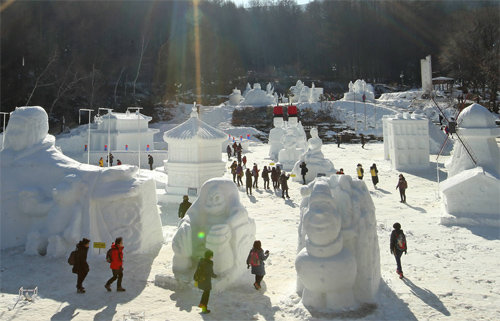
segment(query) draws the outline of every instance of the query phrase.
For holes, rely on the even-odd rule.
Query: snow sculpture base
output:
[[[106,169],[79,163],[63,155],[54,145],[55,140],[53,136],[47,134],[48,126],[48,117],[42,107],[21,107],[12,112],[6,132],[6,148],[0,152],[0,164],[2,192],[0,196],[1,216],[1,249],[25,244],[25,253],[46,255],[53,257],[66,256],[83,236],[95,242],[105,242],[108,246],[117,236],[122,236],[126,243],[128,253],[143,253],[152,251],[162,244],[163,239],[156,201],[155,184],[153,180],[140,180],[136,178],[137,168],[127,165]],[[91,249],[89,255],[98,254]]]
[[[323,177],[317,178],[311,183],[300,190],[303,197],[301,205],[301,219],[299,227],[299,238],[298,253],[295,264],[297,272],[297,293],[302,296],[303,304],[307,307],[313,309],[326,309],[333,310],[354,309],[364,303],[373,303],[380,283],[380,262],[375,213],[375,208],[366,185],[363,181],[353,181],[349,175],[333,175],[329,178]]]
[[[198,198],[189,209],[174,237],[172,243],[174,254],[172,266],[175,278],[181,283],[187,284],[192,282],[194,270],[200,258],[204,256],[205,251],[209,249],[213,251],[214,272],[218,277],[213,280],[213,288],[217,291],[223,290],[240,278],[242,274],[247,272],[246,265],[246,258],[255,238],[255,223],[253,219],[249,218],[246,210],[240,202],[238,189],[230,179],[215,178],[207,181],[202,187]]]

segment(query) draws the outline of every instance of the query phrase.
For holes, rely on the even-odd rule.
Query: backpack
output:
[[[106,260],[109,264],[110,263],[112,262],[112,252],[113,248],[111,248],[107,251],[106,256]]]
[[[75,265],[76,261],[77,250],[75,250],[71,252],[69,257],[68,258],[68,264],[71,265]]]
[[[406,238],[404,233],[402,232],[401,232],[397,235],[396,242],[396,248],[399,250],[403,251],[407,250]]]
[[[249,259],[250,265],[255,266],[260,266],[260,260],[258,251],[252,250],[250,253],[250,261]]]

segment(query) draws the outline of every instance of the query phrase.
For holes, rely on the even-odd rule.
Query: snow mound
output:
[[[1,249],[24,245],[26,254],[47,254],[52,257],[66,256],[69,252],[82,237],[86,237],[96,242],[104,242],[109,245],[118,235],[123,237],[129,253],[143,253],[153,250],[162,243],[163,239],[156,201],[155,184],[153,180],[141,181],[134,176],[138,168],[130,166],[106,169],[80,163],[63,155],[54,145],[55,138],[48,134],[48,117],[42,107],[21,107],[12,112],[6,132],[6,148],[0,152],[0,169],[2,173],[0,181],[2,187],[1,200]]]
[[[298,253],[295,264],[298,278],[297,283],[297,293],[302,296],[303,305],[311,309],[329,309],[333,310],[354,309],[365,303],[374,302],[381,278],[380,269],[380,258],[376,226],[375,207],[365,183],[361,181],[353,181],[351,177],[346,175],[333,175],[329,178],[321,177],[316,179],[306,187],[302,188],[301,193],[303,197],[300,215]]]
[[[252,89],[246,91],[243,102],[241,101],[240,105],[255,106],[263,106],[272,105],[276,104],[276,97],[271,90],[265,91],[261,89],[261,84],[255,83]]]
[[[483,128],[487,127],[496,128],[495,117],[484,107],[476,103],[475,103],[462,110],[458,117],[457,123],[463,128]]]

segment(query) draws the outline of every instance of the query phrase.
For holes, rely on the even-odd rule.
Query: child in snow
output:
[[[77,283],[76,287],[77,289],[77,293],[85,293],[85,289],[83,286],[83,282],[87,275],[89,271],[89,266],[87,262],[87,256],[89,247],[90,239],[83,238],[76,246],[76,250],[75,263],[72,270],[73,273],[77,274]]]
[[[200,308],[202,308],[202,313],[210,313],[210,310],[207,309],[211,288],[211,278],[217,278],[213,271],[213,263],[212,259],[213,257],[213,253],[211,250],[207,250],[204,255],[204,258],[201,258],[199,262],[195,273],[193,279],[197,283],[197,287],[203,291],[203,293],[199,305]]]
[[[103,159],[102,156],[99,160],[99,167],[103,167]]]
[[[357,170],[356,168],[358,179],[362,180],[364,175],[364,171],[361,164],[357,164]]]
[[[375,163],[370,167],[370,171],[372,179],[373,184],[375,189],[377,188],[376,185],[377,185],[379,181],[378,176],[378,170]]]
[[[407,249],[406,238],[400,224],[396,222],[393,225],[394,230],[392,231],[390,241],[390,251],[395,257],[397,265],[397,269],[396,272],[400,275],[400,279],[404,277],[401,265],[401,257],[403,252],[407,255]]]
[[[111,248],[111,258],[110,267],[112,271],[113,276],[106,282],[105,287],[108,292],[112,291],[110,285],[117,279],[117,292],[123,292],[126,290],[121,286],[123,275],[123,241],[122,237],[118,237],[112,245]]]
[[[400,202],[402,203],[406,203],[406,198],[405,191],[407,188],[407,183],[403,175],[401,173],[399,176],[399,180],[397,185],[396,188],[397,189],[399,188],[401,200]]]
[[[261,287],[261,282],[265,274],[265,267],[264,261],[269,257],[269,251],[266,249],[265,253],[261,247],[261,242],[258,240],[256,240],[253,245],[253,248],[251,249],[247,258],[247,268],[251,268],[251,273],[255,275],[255,283],[253,284],[256,290],[259,290]]]

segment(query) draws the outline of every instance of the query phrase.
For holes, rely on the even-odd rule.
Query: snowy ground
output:
[[[209,305],[213,313],[201,316],[198,306],[201,292],[194,288],[175,291],[154,286],[155,274],[171,274],[171,262],[173,255],[170,242],[176,228],[177,218],[176,208],[161,207],[164,226],[165,244],[155,256],[127,255],[125,246],[124,281],[125,293],[108,292],[102,287],[111,274],[103,256],[90,262],[90,272],[84,284],[87,294],[76,294],[76,278],[66,260],[37,256],[24,256],[22,247],[0,252],[0,320],[123,320],[126,313],[133,312],[145,312],[147,320],[320,320],[331,318],[357,320],[500,320],[500,255],[500,233],[499,229],[450,227],[440,225],[441,202],[437,197],[436,169],[435,156],[431,156],[431,167],[425,172],[405,174],[409,185],[407,192],[408,205],[399,203],[399,193],[395,189],[398,173],[390,168],[390,164],[383,160],[383,144],[367,144],[364,150],[358,145],[323,145],[323,151],[326,157],[332,160],[337,169],[343,168],[348,175],[355,175],[356,163],[362,163],[367,174],[371,163],[377,163],[380,179],[378,191],[374,189],[368,176],[364,178],[376,206],[381,261],[382,279],[376,307],[368,307],[355,313],[322,315],[312,314],[304,308],[295,292],[296,273],[294,267],[297,243],[297,227],[299,222],[300,184],[290,181],[290,200],[283,200],[276,193],[259,188],[249,197],[240,189],[242,202],[257,225],[257,237],[271,254],[267,263],[263,289],[259,293],[254,289],[250,273],[235,287],[220,293],[212,293]],[[406,233],[409,247],[408,254],[402,258],[406,279],[400,280],[395,272],[395,262],[389,251],[389,235],[395,221],[399,221]],[[247,155],[250,163],[257,162],[260,168],[269,163],[267,145],[255,144]],[[20,286],[28,287],[38,286],[40,298],[34,302],[22,301],[12,310]],[[442,164],[448,157],[440,157],[440,181],[446,177]],[[164,182],[165,174],[147,172],[159,176]]]

